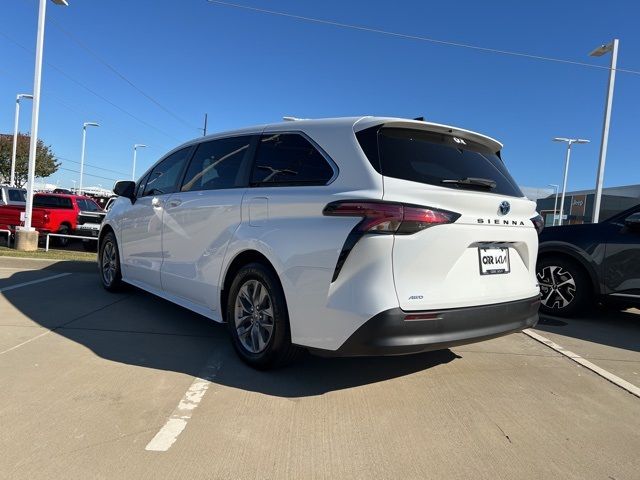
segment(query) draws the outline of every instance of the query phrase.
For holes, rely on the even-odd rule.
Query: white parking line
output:
[[[0,293],[12,290],[26,286],[35,284],[71,275],[71,273],[63,273],[55,275],[39,279],[12,285],[6,287],[0,288]]]
[[[621,378],[603,369],[574,353],[565,349],[558,344],[527,328],[523,333],[537,341],[545,345],[588,369],[630,393],[640,398],[640,388]]]
[[[221,367],[222,362],[218,353],[215,353],[207,362],[205,367],[199,376],[195,378],[193,382],[165,424],[144,449],[148,451],[157,451],[161,452],[166,451],[173,445],[186,426],[194,411],[201,402],[211,383],[217,374]]]

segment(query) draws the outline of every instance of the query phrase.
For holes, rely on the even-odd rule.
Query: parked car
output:
[[[0,206],[9,205],[25,205],[25,190],[21,188],[8,186],[9,185],[0,185]]]
[[[541,291],[541,311],[546,314],[561,316],[572,316],[584,311],[597,302],[602,302],[624,308],[640,305],[640,204],[597,224],[568,225],[545,228],[541,235],[537,268],[537,275]]]
[[[96,202],[78,201],[79,205],[82,209],[78,215],[75,233],[80,236],[85,236],[98,238],[102,223],[105,217],[107,212],[111,207],[117,197],[111,197],[106,203],[104,211]],[[82,239],[84,249],[88,251],[96,251],[97,247],[96,242],[91,240]]]
[[[115,291],[124,281],[220,322],[226,320],[234,347],[244,361],[259,369],[288,363],[302,347],[327,355],[374,355],[414,353],[478,341],[533,326],[538,318],[539,290],[534,271],[538,238],[534,225],[535,203],[525,198],[500,157],[501,143],[486,136],[454,127],[396,118],[365,117],[287,122],[199,138],[178,147],[156,163],[138,182],[118,182],[114,190],[120,197],[106,216],[100,235],[99,266],[104,288]]]
[[[71,234],[75,231],[77,224],[77,218],[81,208],[87,205],[94,205],[99,208],[92,199],[82,196],[62,194],[47,194],[41,193],[34,195],[32,214],[32,226],[42,234],[52,233]],[[14,232],[16,227],[24,223],[22,215],[25,209],[25,205],[6,205],[0,207],[0,229],[8,229]],[[66,246],[69,242],[69,238],[61,237],[55,239],[55,243],[60,246]]]

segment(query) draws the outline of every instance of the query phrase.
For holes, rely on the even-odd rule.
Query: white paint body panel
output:
[[[149,198],[138,199],[132,206],[128,199],[118,199],[104,222],[116,232],[123,269],[123,280],[221,322],[221,289],[229,266],[238,255],[250,250],[259,252],[270,261],[282,284],[289,311],[292,340],[296,344],[328,350],[338,349],[361,325],[380,312],[399,307],[409,310],[449,308],[498,303],[533,297],[538,293],[534,270],[537,251],[537,235],[530,220],[535,214],[535,204],[524,199],[473,192],[466,192],[381,177],[371,165],[358,144],[353,131],[388,122],[418,128],[444,131],[453,127],[396,119],[363,117],[355,118],[300,121],[258,127],[197,139],[185,145],[225,136],[279,132],[302,132],[315,142],[337,165],[339,172],[332,183],[326,186],[262,187],[172,194],[163,199],[162,209],[152,209]],[[327,203],[342,199],[392,200],[456,211],[462,215],[455,224],[435,226],[413,235],[365,235],[351,251],[336,281],[331,281],[338,257],[347,236],[360,219],[355,217],[327,217],[322,212]],[[510,244],[511,274],[479,278],[476,242],[497,242]],[[506,199],[513,204],[509,219],[522,219],[524,226],[478,225],[477,218],[497,218],[498,203]],[[496,140],[456,128],[454,134],[471,138],[497,149],[501,146]],[[407,298],[415,294],[423,296],[420,301],[409,303]]]

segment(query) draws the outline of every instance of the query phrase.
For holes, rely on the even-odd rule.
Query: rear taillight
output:
[[[324,216],[337,216],[360,217],[364,219],[355,227],[359,232],[366,233],[412,234],[435,225],[453,223],[459,218],[460,214],[433,208],[382,202],[338,201],[326,206],[323,212]]]
[[[378,201],[343,200],[330,203],[322,210],[325,216],[362,217],[362,219],[352,230],[345,241],[337,261],[332,281],[336,280],[349,254],[358,241],[366,234],[388,234],[409,235],[433,226],[455,222],[460,216],[460,214],[443,210],[425,207]]]
[[[538,234],[541,234],[544,228],[544,221],[542,217],[543,216],[538,215],[532,218],[531,219],[531,220]]]

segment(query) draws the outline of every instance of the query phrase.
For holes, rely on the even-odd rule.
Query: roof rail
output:
[[[296,121],[307,120],[309,119],[295,117],[291,116],[284,116],[283,119],[285,121]]]

